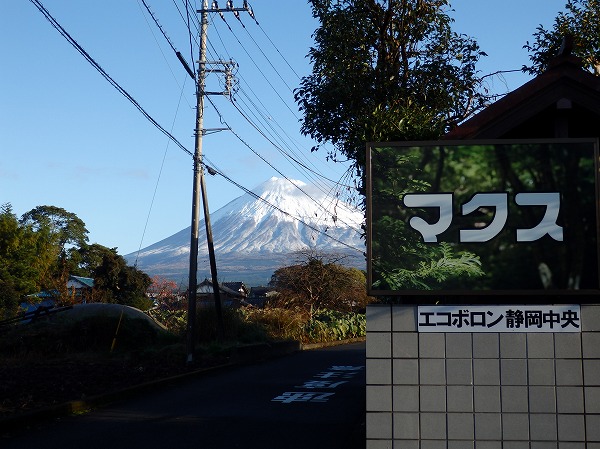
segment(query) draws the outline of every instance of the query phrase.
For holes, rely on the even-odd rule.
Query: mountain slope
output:
[[[309,248],[325,253],[346,254],[348,265],[364,268],[364,243],[361,237],[362,212],[324,193],[314,186],[297,181],[291,182],[285,179],[272,178],[252,190],[252,194],[244,194],[210,215],[219,279],[225,281],[231,280],[242,281],[251,285],[266,284],[276,269],[294,263],[293,253]],[[137,267],[151,275],[159,274],[178,281],[188,280],[190,227],[139,251]],[[210,276],[204,222],[200,226],[198,270],[198,280]],[[137,253],[125,256],[129,264],[134,262]]]

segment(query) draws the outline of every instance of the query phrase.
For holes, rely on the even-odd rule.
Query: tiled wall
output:
[[[416,333],[416,306],[372,305],[367,310],[367,449],[600,449],[600,305],[581,305],[582,333]]]

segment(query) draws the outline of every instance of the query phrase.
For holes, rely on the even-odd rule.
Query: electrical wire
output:
[[[228,28],[243,50],[259,72],[273,91],[279,98],[285,106],[297,120],[301,120],[296,114],[289,106],[287,103],[275,88],[269,79],[262,70],[259,66],[255,60],[250,54],[236,34],[232,29],[226,21],[226,23]]]
[[[155,23],[160,30],[172,49],[177,54],[179,53],[175,48],[170,40],[162,28],[160,24],[144,0],[138,0],[138,5],[143,16],[162,56],[175,82],[180,89],[182,89],[182,86],[178,80],[170,64],[168,59],[163,51],[163,49],[158,40],[146,16],[143,12],[142,6],[140,5],[139,1],[142,1],[147,11],[153,19]],[[185,100],[191,110],[193,107],[185,96]]]
[[[230,127],[226,121],[223,123],[228,127],[230,132],[243,144],[258,157],[293,185],[316,204],[319,208],[324,209],[327,213],[331,213],[328,210],[301,187],[287,176],[280,170],[248,144],[245,140]],[[339,221],[343,223],[350,228],[357,232],[362,233],[362,231],[348,223],[346,223],[342,220]],[[216,106],[209,97],[207,97],[209,101],[212,104],[216,111],[217,110]]]
[[[159,29],[170,46],[172,48],[173,52],[177,53],[178,52],[176,48],[174,46],[172,42],[160,24],[158,20],[148,5],[145,0],[140,0],[148,12],[150,16],[151,16],[157,27]]]
[[[169,147],[170,139],[167,142],[156,182],[150,205],[145,224],[143,230],[135,260],[134,267],[137,267],[138,260],[142,247],[147,228],[149,223],[151,214],[161,178],[165,162]],[[171,127],[171,130],[173,130],[178,114],[185,87],[185,83],[188,78],[184,78],[184,80],[179,99],[173,120]]]
[[[262,113],[254,101],[246,94],[247,99],[251,103],[253,107],[263,119],[267,127],[271,129],[272,133],[269,133],[272,138],[267,138],[272,144],[276,134],[279,141],[280,145],[275,144],[276,149],[285,157],[295,162],[309,172],[303,174],[312,179],[318,184],[321,182],[312,177],[312,173],[330,182],[334,183],[339,182],[329,178],[317,171],[315,165],[300,153],[296,153],[290,146],[286,144],[284,139],[272,125],[273,122],[279,127],[289,140],[293,140],[276,121],[272,119],[273,114],[269,114],[264,105],[258,96],[253,94],[257,101],[267,113]],[[267,60],[269,64],[287,86],[287,84],[279,72],[274,66],[267,56],[260,48],[260,47],[248,30],[242,23],[242,25],[253,41]],[[227,54],[229,59],[232,59],[228,52],[218,28],[210,15],[209,19],[221,43]],[[259,130],[257,125],[251,121],[249,121],[261,134],[265,136],[265,131]],[[307,163],[312,165],[315,169],[312,169],[298,159],[303,158]],[[222,19],[229,30],[233,33],[233,31],[222,15]],[[244,119],[248,120],[247,114],[257,115],[251,112],[247,112]],[[284,150],[282,146],[288,147],[288,151]],[[238,90],[243,93],[245,91],[241,88]],[[253,18],[258,26],[258,23],[254,17]],[[294,157],[290,155],[289,152],[293,153]],[[239,80],[243,78],[238,75]],[[294,168],[298,170],[298,166]],[[247,107],[248,111],[251,108]],[[253,93],[252,89],[249,90]],[[324,189],[320,189],[324,192]],[[272,45],[274,45],[271,40]]]
[[[193,156],[193,153],[184,146],[169,132],[165,129],[123,88],[98,64],[56,20],[48,11],[39,0],[30,0],[44,16],[55,29],[82,55],[112,86],[127,99],[160,131],[168,137],[180,148],[189,155]]]
[[[165,129],[148,113],[143,108],[132,96],[109,75],[62,26],[58,22],[43,5],[39,0],[30,0],[56,30],[107,80],[113,87],[133,104],[154,126],[171,140],[181,149],[189,155],[193,157],[195,155],[179,142],[170,132]],[[303,220],[285,211],[256,194],[247,189],[223,173],[208,166],[202,161],[199,161],[202,165],[220,175],[229,182],[252,196],[293,219],[303,224],[309,228],[351,249],[364,254],[362,250],[356,248],[303,221]],[[284,175],[265,159],[259,156],[274,169],[288,180],[294,184],[291,180]],[[240,136],[234,133],[238,139],[258,155]],[[208,96],[209,100],[215,109],[217,108]],[[295,186],[300,190],[302,190],[299,186]],[[310,195],[304,192],[311,199]],[[358,231],[355,227],[351,228]]]
[[[339,193],[342,188],[351,188],[351,186],[346,185],[342,186],[336,185],[340,183],[325,176],[321,173],[309,167],[298,159],[302,156],[294,152],[292,148],[285,144],[283,137],[274,129],[271,123],[276,121],[266,119],[265,116],[248,96],[247,96],[254,108],[265,121],[267,127],[271,129],[272,133],[269,133],[271,137],[267,136],[267,132],[263,130],[247,116],[251,114],[258,118],[253,112],[243,112],[239,106],[234,104],[236,108],[249,123],[271,144],[285,157],[289,160],[293,161],[296,165],[293,165],[295,169],[302,173],[301,169],[307,170],[303,174],[312,180],[315,185],[324,193],[329,196],[334,190],[339,189],[334,196],[339,197]],[[286,176],[246,143],[238,134],[232,131],[241,142],[252,150],[251,151],[285,178],[289,180],[290,179]],[[209,19],[214,28],[221,43],[227,53],[227,47],[226,47],[215,23],[212,19],[213,15],[209,15]],[[313,174],[334,184],[334,186],[330,188],[325,188],[320,179],[314,178]],[[235,34],[222,14],[221,17],[230,31],[235,35]],[[279,72],[275,68],[269,60],[268,62],[278,74],[280,76]],[[223,116],[217,111],[222,123],[224,122]],[[337,213],[336,215],[335,211],[332,215],[335,221]],[[273,141],[277,139],[282,143],[278,144]],[[284,150],[281,146],[286,146],[288,151]],[[261,51],[264,57],[268,60],[268,57]],[[216,54],[217,52],[211,44],[211,47]],[[343,205],[349,210],[353,210],[346,205]],[[242,24],[245,30],[249,33],[248,29]],[[316,203],[319,204],[314,198],[310,198]],[[258,45],[251,35],[252,39],[258,47]],[[215,105],[211,102],[212,106],[217,110]],[[241,45],[240,39],[237,39],[239,44]],[[257,96],[258,101],[262,104],[262,103]],[[289,153],[294,153],[294,157]],[[309,164],[310,162],[305,158],[304,158]],[[303,191],[309,198],[311,197]],[[342,177],[346,176],[347,171]],[[231,60],[231,56],[228,53],[228,55]]]
[[[275,67],[268,56],[265,54],[261,47],[254,38],[247,28],[244,25],[244,29],[250,38],[267,61],[271,67],[291,93],[293,93],[293,90],[288,84],[277,69]]]
[[[297,221],[312,230],[327,237],[328,238],[338,243],[363,255],[365,255],[364,251],[355,247],[332,236],[299,218],[273,204],[235,181],[222,173],[219,172],[211,167],[213,171],[221,176],[229,182],[253,197],[258,200],[264,203],[270,207]]]
[[[299,79],[301,79],[300,75],[297,73],[284,56],[270,38],[259,23],[255,20],[256,23],[258,27],[263,33],[268,40],[270,42],[277,52],[296,76]]]
[[[234,107],[243,118],[262,136],[274,147],[283,155],[291,160],[309,172],[327,181],[337,184],[338,182],[309,167],[304,163],[297,158],[291,155],[287,152],[279,145],[274,142],[265,132],[258,127],[238,105],[232,98],[230,101]]]
[[[282,144],[275,147],[287,158],[293,160],[297,160],[302,157],[305,161],[313,166],[314,170],[308,167],[306,168],[309,173],[304,173],[307,177],[312,179],[315,183],[319,184],[321,182],[312,177],[312,173],[332,183],[340,182],[331,179],[319,172],[314,164],[300,153],[296,153],[294,150],[284,143],[284,139],[271,125],[271,123],[275,123],[282,132],[286,135],[289,140],[293,140],[285,131],[277,122],[278,121],[272,119],[273,114],[265,113],[267,114],[261,112],[255,102],[247,95],[246,96],[255,109],[258,111],[259,115],[263,117],[264,121],[273,132],[271,135],[276,134]],[[224,42],[218,27],[213,19],[214,14],[210,14],[209,17],[210,22],[214,29],[221,44],[224,49],[228,59],[233,61],[233,59],[227,50],[227,47]],[[208,52],[213,59],[223,59],[216,56],[218,52],[209,38],[208,43]],[[282,145],[287,147],[295,156],[287,156],[290,154],[281,148]],[[266,108],[258,96],[254,95],[258,103],[266,110]],[[231,30],[223,16],[222,19],[227,27]],[[302,167],[306,167],[306,164],[299,161],[298,162]],[[179,9],[179,6],[177,8],[183,20],[183,15]],[[269,61],[270,65],[277,71],[273,66],[273,64]],[[198,30],[198,26],[195,22],[196,30]],[[345,187],[351,187],[349,186],[340,186],[340,188]],[[271,39],[271,45],[275,46]],[[268,57],[263,53],[264,57],[268,59]],[[187,30],[191,33],[189,26]],[[244,79],[240,76],[238,76],[239,79]],[[253,18],[258,25],[258,23],[254,17]],[[264,34],[266,34],[264,30],[262,30]],[[243,92],[243,88],[239,90]],[[320,189],[325,192],[323,188]],[[252,38],[255,43],[257,42]],[[289,65],[289,62],[285,62]],[[269,118],[267,121],[267,115]],[[263,135],[264,131],[262,131]]]

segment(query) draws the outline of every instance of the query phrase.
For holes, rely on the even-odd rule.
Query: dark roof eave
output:
[[[573,56],[564,56],[556,59],[549,69],[489,106],[473,117],[446,134],[442,139],[449,140],[457,140],[479,138],[498,137],[503,128],[510,129],[512,125],[517,125],[562,98],[567,97],[600,115],[600,78],[586,71],[581,68],[579,59]]]

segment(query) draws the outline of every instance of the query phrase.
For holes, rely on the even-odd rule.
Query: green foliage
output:
[[[430,290],[452,282],[459,282],[460,278],[484,276],[479,257],[471,252],[456,252],[450,244],[433,245],[424,243],[415,237],[408,225],[412,212],[403,206],[404,196],[408,193],[455,190],[455,197],[458,202],[470,197],[472,193],[469,186],[465,185],[462,166],[463,154],[459,151],[448,154],[441,147],[423,152],[419,149],[408,149],[402,152],[394,151],[383,147],[375,150],[378,163],[373,168],[373,221],[372,232],[373,244],[374,287],[383,290]],[[486,174],[490,172],[489,160],[472,160],[475,164],[466,170],[475,172],[482,181],[482,191],[486,190]],[[443,170],[444,176],[444,186],[440,175]],[[423,215],[429,211],[420,211]]]
[[[187,321],[187,311],[183,309],[176,310],[172,309],[151,308],[146,311],[147,314],[167,328],[170,332],[181,337],[185,336]]]
[[[524,48],[529,50],[531,65],[523,67],[523,71],[532,74],[539,74],[546,70],[551,60],[557,56],[566,36],[571,36],[573,48],[572,53],[582,59],[585,68],[596,75],[600,75],[600,0],[567,0],[564,11],[560,12],[555,19],[552,29],[546,29],[543,25],[539,25],[533,35],[534,39],[532,43],[527,42]]]
[[[382,279],[376,282],[375,286],[380,288],[383,283],[387,289],[396,290],[431,290],[437,287],[442,283],[450,279],[469,277],[478,277],[484,275],[479,257],[469,252],[463,252],[455,255],[450,245],[446,243],[441,243],[439,249],[440,254],[438,259],[433,253],[438,251],[438,248],[430,251],[428,257],[435,259],[426,261],[420,260],[416,269],[396,268],[391,267],[380,271]]]
[[[95,278],[95,285],[91,300],[99,302],[112,302],[130,305],[144,310],[152,305],[145,293],[152,280],[144,273],[127,265],[123,257],[117,254],[116,249],[110,249],[98,244],[87,245],[87,230],[84,223],[75,214],[54,206],[39,206],[24,214],[19,221],[13,212],[9,203],[3,205],[0,211],[0,317],[13,317],[17,311],[18,304],[24,296],[46,290],[55,290],[59,292],[57,299],[58,304],[70,303],[71,299],[66,290],[67,279],[70,274]]]
[[[86,229],[85,224],[77,215],[55,206],[39,206],[22,215],[20,222],[24,225],[30,226],[37,231],[44,229],[48,231],[54,243],[57,245],[62,253],[65,249],[65,245],[74,245],[80,247],[88,241],[87,235],[89,231]]]
[[[312,316],[301,308],[291,309],[268,307],[263,309],[247,308],[240,311],[246,320],[263,326],[270,338],[284,340],[295,340],[305,343],[313,343],[335,341],[366,336],[366,318],[364,314],[349,312],[343,312],[324,309],[316,310]]]
[[[98,245],[94,245],[100,259],[100,263],[93,271],[93,275],[95,282],[95,287],[103,292],[103,302],[115,303],[129,305],[146,311],[152,305],[152,301],[146,296],[146,292],[152,281],[148,275],[134,267],[128,266],[124,258],[117,253],[116,248],[111,249]]]
[[[224,307],[222,310],[224,330],[224,340],[245,343],[262,342],[268,339],[263,326],[245,319],[243,312],[239,309]],[[217,340],[217,314],[214,307],[204,307],[198,309],[197,319],[198,335],[198,341],[201,343],[207,343]]]
[[[10,204],[4,204],[0,213],[0,316],[12,316],[22,296],[37,291],[50,268],[50,260],[54,254],[48,255],[49,248],[45,233],[36,232],[29,226],[21,225],[12,211]]]
[[[391,0],[311,0],[313,15],[321,24],[314,33],[315,45],[310,49],[309,56],[313,66],[311,75],[304,77],[295,93],[296,100],[304,114],[301,131],[321,143],[329,142],[335,147],[328,156],[335,160],[345,158],[354,161],[358,174],[362,174],[365,165],[364,152],[365,142],[436,138],[481,107],[486,100],[480,89],[481,81],[475,68],[479,58],[485,55],[474,40],[451,30],[452,19],[447,15],[449,1]]]
[[[258,324],[264,328],[271,339],[304,341],[304,325],[310,318],[308,312],[302,309],[297,308],[264,307],[266,308],[245,308],[239,310],[243,315],[245,320]]]
[[[313,316],[305,325],[303,330],[304,338],[304,343],[314,343],[334,341],[363,337],[366,335],[366,317],[364,314],[350,313],[342,313],[338,311],[326,310],[319,310]]]

